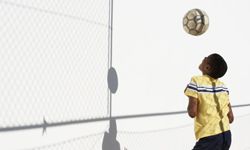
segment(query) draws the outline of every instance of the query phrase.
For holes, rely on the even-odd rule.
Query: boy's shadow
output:
[[[102,146],[102,150],[120,150],[120,144],[117,140],[116,138],[117,134],[117,130],[116,121],[115,119],[110,119],[110,123],[109,132],[105,132],[104,134]]]

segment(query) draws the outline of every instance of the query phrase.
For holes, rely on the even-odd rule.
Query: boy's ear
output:
[[[205,67],[207,71],[211,71],[211,66],[207,64]]]

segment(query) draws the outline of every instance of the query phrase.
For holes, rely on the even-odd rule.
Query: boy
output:
[[[192,150],[229,150],[231,143],[231,134],[229,124],[233,122],[234,118],[233,114],[229,100],[229,93],[223,82],[219,81],[219,78],[223,77],[227,70],[227,65],[224,59],[220,55],[215,53],[205,57],[199,67],[200,71],[202,72],[202,76],[196,76],[192,77],[191,82],[187,86],[185,90],[185,94],[189,99],[188,108],[187,108],[189,116],[195,120],[194,126],[195,130],[195,135],[197,140],[196,144]]]

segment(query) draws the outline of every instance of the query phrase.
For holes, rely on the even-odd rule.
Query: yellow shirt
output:
[[[229,125],[229,120],[227,116],[229,109],[228,105],[229,103],[229,93],[227,88],[225,87],[224,83],[207,75],[204,75],[200,76],[196,76],[192,77],[191,81],[187,86],[185,90],[185,95],[188,96],[196,98],[198,101],[198,106],[197,115],[194,120],[195,121],[194,125],[195,135],[197,140],[201,138],[209,136],[214,135],[230,130]]]

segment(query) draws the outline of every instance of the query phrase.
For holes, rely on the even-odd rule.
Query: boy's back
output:
[[[225,86],[224,83],[218,80],[212,78],[206,75],[201,75],[203,76],[196,76],[192,77],[191,81],[188,85],[185,91],[185,95],[193,97],[197,99],[198,101],[198,109],[197,111],[199,112],[195,118],[195,131],[196,139],[198,139],[209,136],[218,134],[229,130],[229,121],[227,115],[229,111],[229,106],[228,108],[229,102],[228,90]]]

